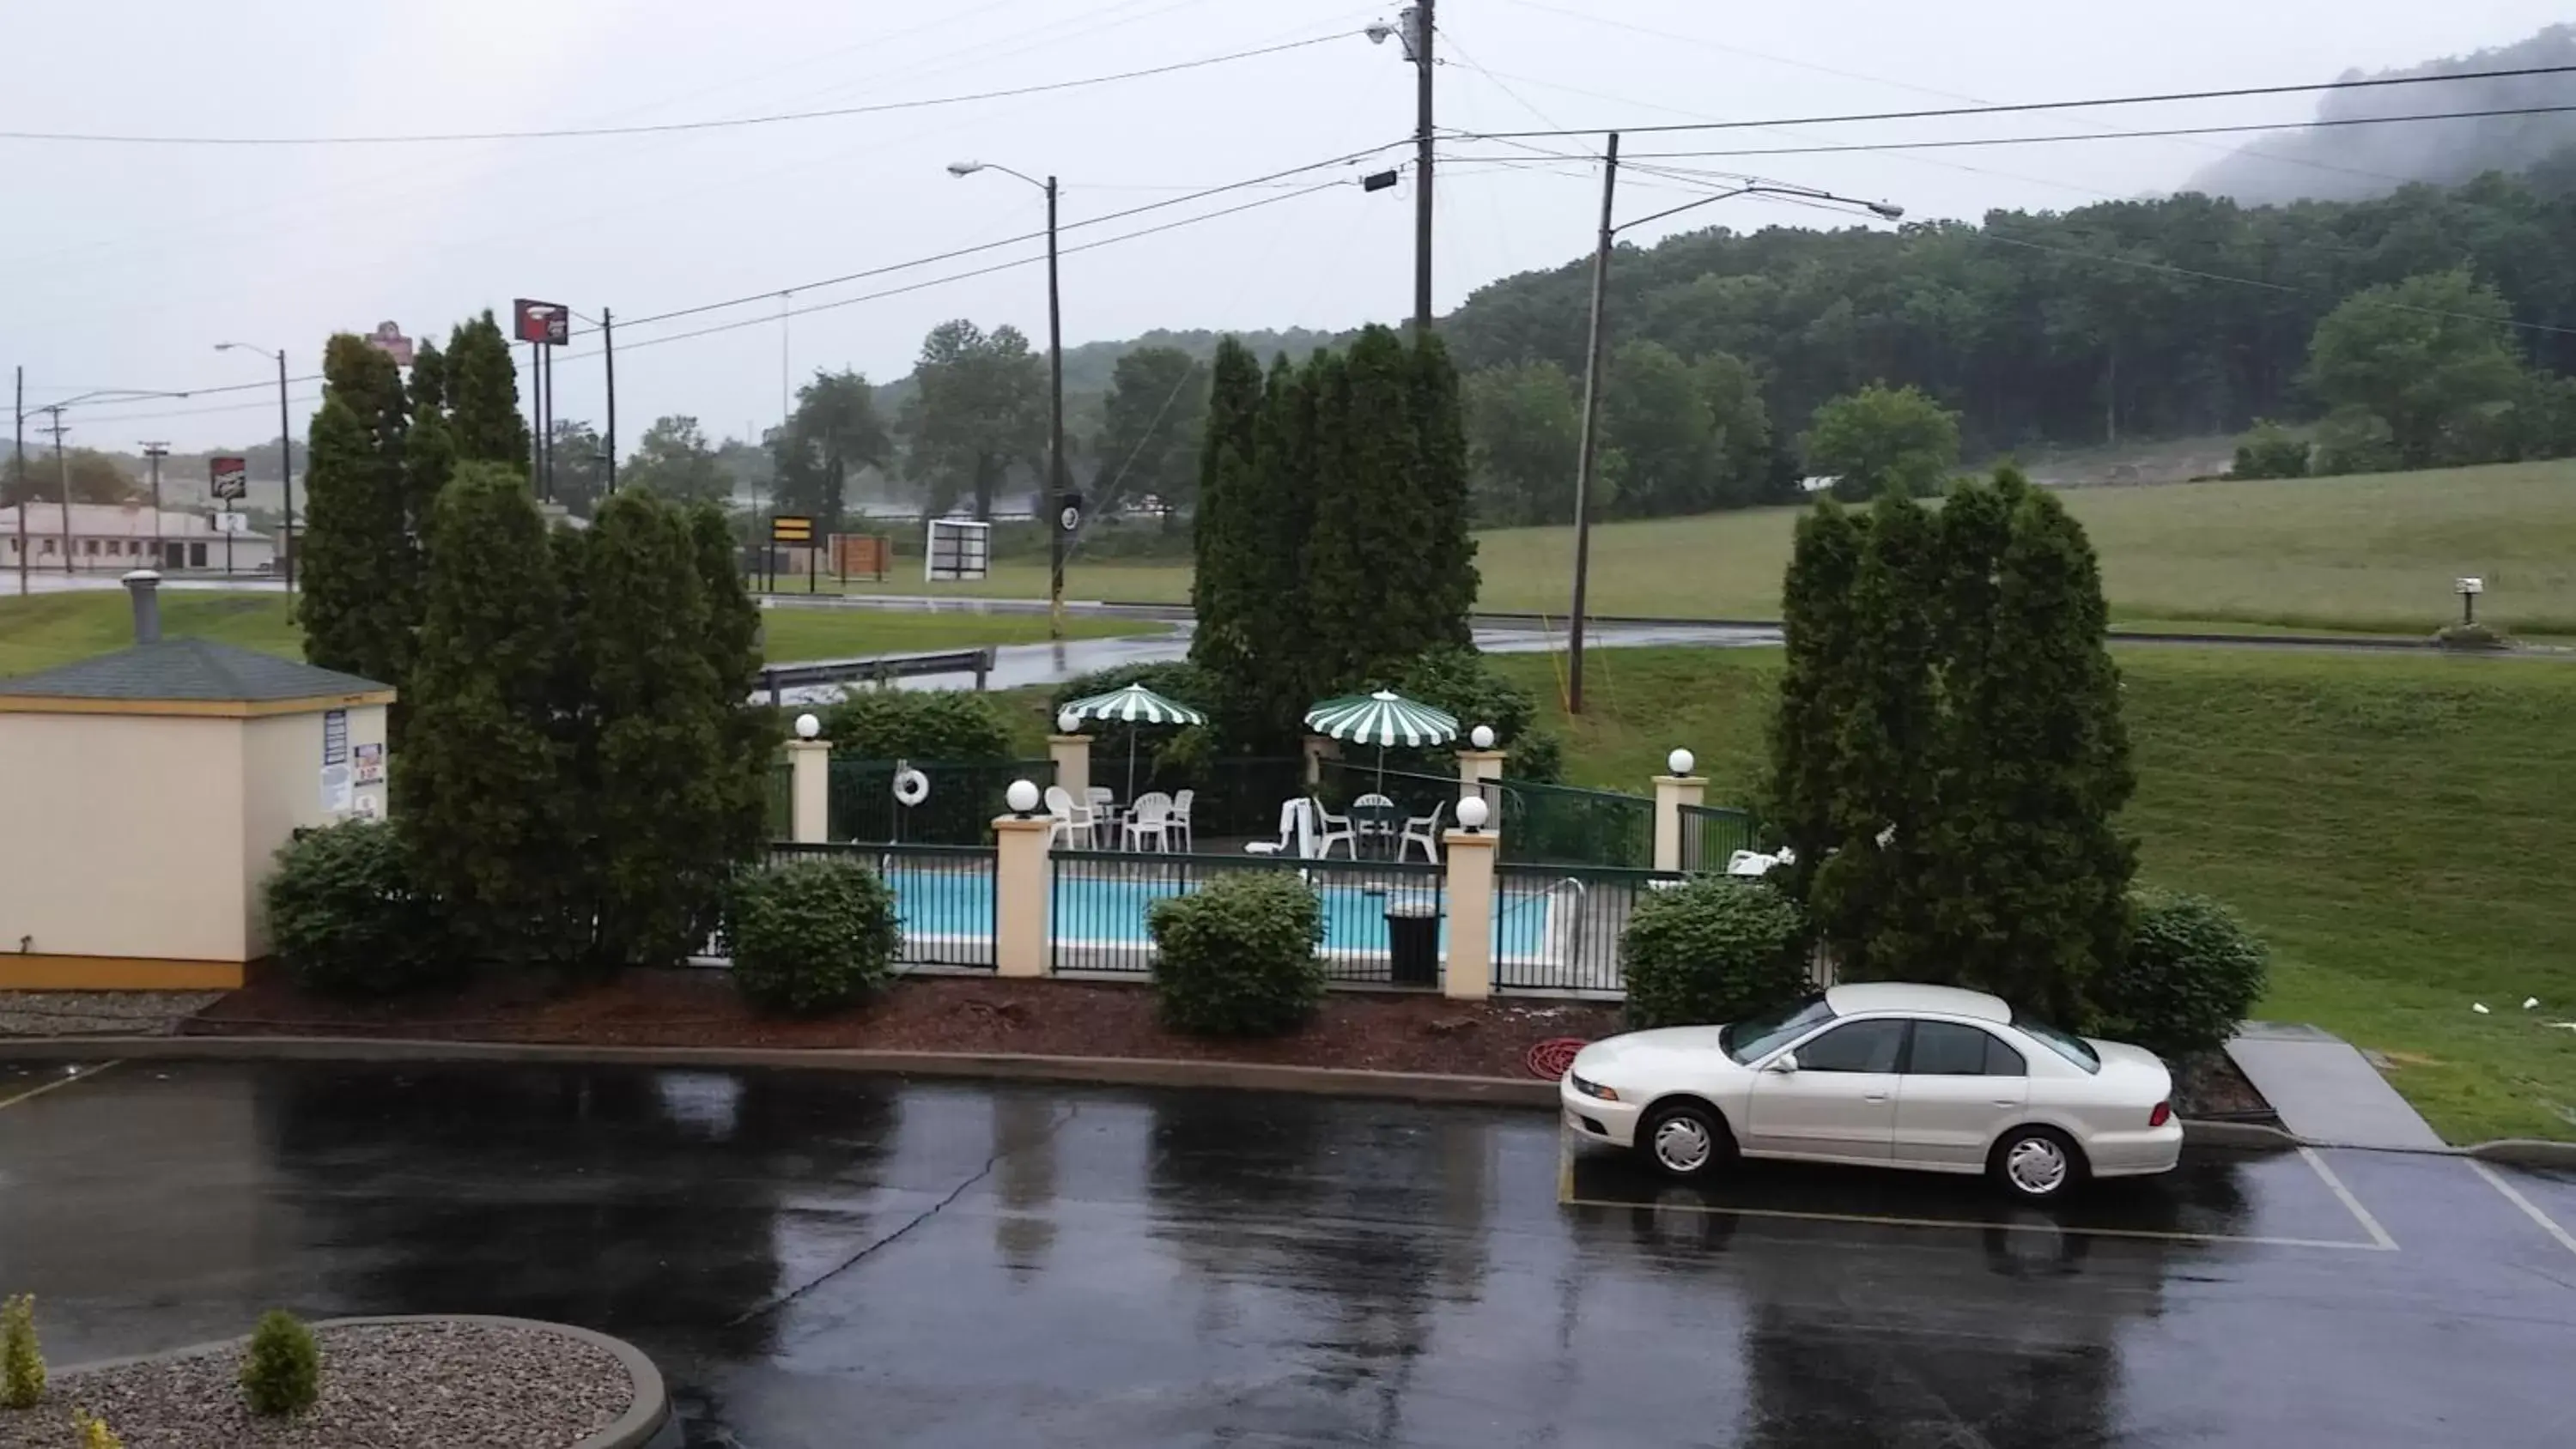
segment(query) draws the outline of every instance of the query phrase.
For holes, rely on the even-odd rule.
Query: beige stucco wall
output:
[[[322,780],[325,715],[322,711],[257,717],[243,722],[241,749],[242,800],[240,885],[249,959],[267,954],[268,945],[261,888],[273,868],[275,853],[298,827],[324,825],[342,817],[324,809]],[[386,707],[379,704],[348,707],[348,741],[352,766],[358,745],[385,742]],[[353,795],[372,795],[381,816],[386,786],[377,784],[353,789]]]
[[[0,713],[0,772],[11,797],[0,817],[0,952],[236,962],[247,959],[242,771],[244,719],[106,714]]]

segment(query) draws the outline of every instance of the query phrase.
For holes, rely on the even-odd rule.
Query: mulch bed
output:
[[[129,1449],[564,1449],[605,1428],[633,1403],[636,1387],[615,1355],[585,1339],[510,1325],[433,1322],[317,1327],[322,1354],[321,1394],[315,1406],[290,1418],[262,1419],[251,1414],[238,1386],[240,1346],[54,1376],[42,1404],[27,1411],[0,1410],[0,1449],[58,1449],[75,1443],[70,1416],[75,1406],[102,1418]]]
[[[390,1003],[348,1005],[305,996],[281,978],[262,977],[199,1013],[186,1027],[188,1034],[394,1036],[431,1039],[618,1045],[775,1047],[1195,1059],[1477,1076],[1526,1077],[1529,1048],[1553,1038],[1595,1039],[1619,1031],[1619,1008],[1609,1004],[1522,1000],[1459,1002],[1436,996],[1335,991],[1306,1029],[1287,1037],[1258,1041],[1212,1040],[1167,1031],[1156,1021],[1152,991],[1140,984],[938,976],[908,976],[862,1008],[813,1019],[781,1019],[751,1012],[721,971],[631,971],[613,982],[549,991],[528,982],[488,982],[455,994]]]

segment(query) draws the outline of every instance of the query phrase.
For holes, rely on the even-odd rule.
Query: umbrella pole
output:
[[[1136,740],[1134,726],[1131,721],[1130,728],[1127,773],[1127,789],[1126,804],[1132,807],[1135,796],[1135,766]]]

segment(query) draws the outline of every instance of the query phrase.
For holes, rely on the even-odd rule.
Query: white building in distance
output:
[[[69,508],[69,534],[66,540],[63,505],[39,500],[22,511],[19,507],[0,509],[0,569],[15,570],[21,561],[22,522],[25,559],[31,569],[65,572],[67,555],[71,571],[121,574],[137,568],[155,568],[165,572],[263,574],[274,569],[276,549],[272,536],[246,531],[227,534],[219,530],[210,513],[152,509],[145,505],[72,504]]]

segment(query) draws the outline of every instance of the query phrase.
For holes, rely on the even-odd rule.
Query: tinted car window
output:
[[[1990,1034],[1986,1034],[1986,1075],[2018,1077],[2027,1075],[2027,1063],[2019,1051]]]
[[[1736,1062],[1749,1065],[1832,1018],[1834,1014],[1822,995],[1815,995],[1721,1029],[1720,1044]]]
[[[2099,1073],[2101,1060],[2089,1043],[2078,1037],[2015,1011],[2011,1024],[2088,1073]]]
[[[2003,1048],[2008,1063],[1998,1071],[1992,1050],[2002,1045],[1989,1033],[1972,1026],[1938,1021],[1915,1022],[1913,1040],[1906,1070],[1911,1075],[1944,1076],[2021,1075],[2022,1069],[2018,1056]]]
[[[1795,1053],[1800,1071],[1894,1073],[1908,1024],[1900,1020],[1871,1020],[1848,1023],[1801,1045]]]

